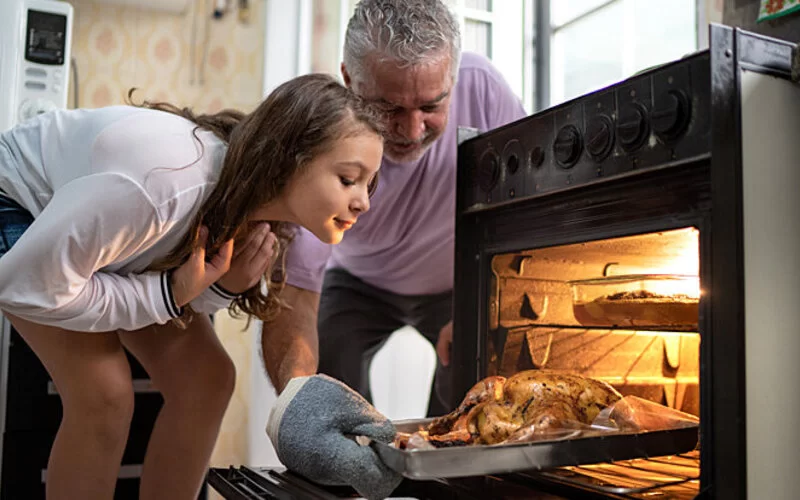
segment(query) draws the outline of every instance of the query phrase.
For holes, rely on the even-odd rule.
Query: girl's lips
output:
[[[347,221],[336,218],[334,220],[338,227],[342,230],[346,230],[350,228],[354,223],[354,221]]]

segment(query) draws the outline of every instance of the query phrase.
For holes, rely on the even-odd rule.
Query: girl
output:
[[[336,243],[367,209],[382,155],[380,120],[353,95],[330,76],[306,75],[281,85],[249,116],[232,110],[203,116],[163,103],[51,112],[28,121],[0,135],[0,309],[44,364],[60,393],[64,415],[48,460],[47,499],[111,499],[133,411],[133,390],[124,347],[140,361],[165,400],[151,436],[141,478],[140,498],[191,499],[197,496],[234,383],[234,366],[215,336],[207,314],[226,306],[267,321],[280,309],[278,293],[285,277],[275,279],[270,266],[292,235],[287,222],[304,226],[323,242]]]

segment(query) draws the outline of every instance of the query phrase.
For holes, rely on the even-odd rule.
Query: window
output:
[[[525,35],[533,29],[530,14],[533,4],[531,0],[448,0],[461,24],[462,50],[481,54],[490,59],[496,68],[500,71],[515,93],[523,102],[528,110],[532,109],[533,100],[532,95],[530,42]]]
[[[542,46],[537,54],[542,55],[541,49],[550,49],[535,68],[550,77],[537,80],[538,85],[547,87],[538,89],[537,109],[549,107],[620,81],[641,70],[679,58],[698,49],[696,0],[672,0],[668,3],[658,0],[537,0],[538,30],[547,40],[537,40]]]
[[[478,52],[488,57],[503,75],[529,112],[540,110],[618,82],[646,68],[677,59],[696,50],[703,41],[701,32],[699,41],[697,27],[706,23],[704,6],[711,0],[531,0],[446,0],[456,14],[461,25],[464,50]],[[357,0],[311,0],[314,6],[313,34],[311,64],[313,70],[338,74],[345,29]]]

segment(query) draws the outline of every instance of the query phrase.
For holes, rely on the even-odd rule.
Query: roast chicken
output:
[[[451,413],[435,419],[421,433],[428,442],[437,447],[477,444],[495,444],[513,440],[520,431],[546,434],[554,428],[568,427],[575,423],[590,424],[604,408],[621,400],[621,395],[607,383],[575,374],[548,370],[526,370],[507,378],[499,376],[485,378],[471,388],[459,406]],[[399,436],[400,441],[409,437]],[[405,443],[395,442],[400,447]]]

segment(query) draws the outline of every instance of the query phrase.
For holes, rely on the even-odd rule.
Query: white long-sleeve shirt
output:
[[[36,220],[0,261],[0,309],[37,323],[81,331],[133,330],[155,323],[163,324],[178,314],[165,272],[145,271],[150,264],[169,254],[183,237],[199,209],[214,188],[226,150],[225,144],[210,132],[197,130],[193,137],[194,123],[169,113],[126,106],[119,106],[90,110],[59,110],[38,116],[0,136],[0,191],[31,212]],[[212,312],[229,305],[231,298],[214,286],[191,303],[198,312]]]

